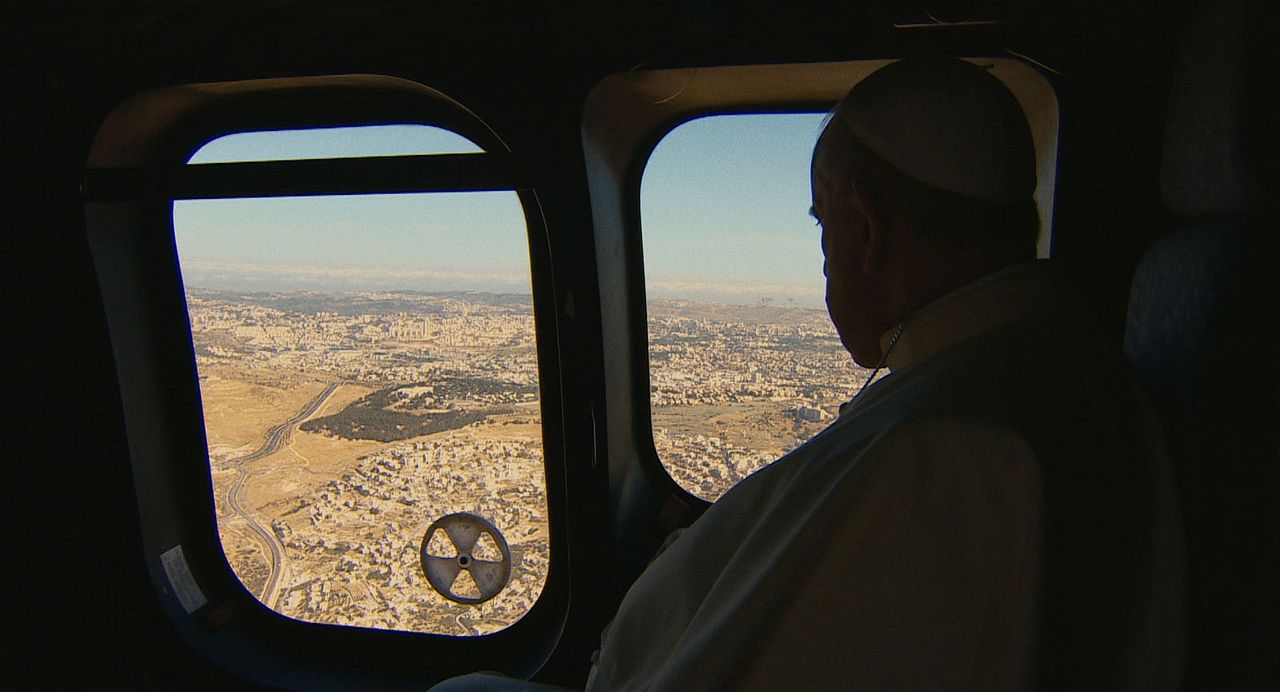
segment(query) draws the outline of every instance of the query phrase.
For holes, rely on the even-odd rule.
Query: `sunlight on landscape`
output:
[[[257,599],[283,615],[310,622],[467,636],[497,632],[530,610],[545,585],[549,558],[537,369],[525,223],[518,199],[511,192],[495,193],[248,199],[175,202],[174,224],[200,380],[219,532],[232,569]],[[199,162],[475,151],[468,141],[438,128],[397,126],[284,133],[244,133],[213,141],[192,158]],[[435,520],[457,511],[478,515],[499,529],[510,547],[511,582],[491,600],[470,606],[448,600],[428,585],[420,560],[424,534]],[[466,594],[466,576],[462,571],[452,591]]]
[[[311,622],[467,636],[501,631],[529,611],[544,588],[549,562],[538,374],[525,219],[515,192],[486,192],[175,201],[174,225],[199,375],[219,531],[231,568],[256,598],[283,615]],[[712,117],[681,126],[659,145],[646,170],[642,189],[654,441],[668,472],[690,492],[710,500],[825,427],[866,376],[842,349],[824,310],[818,233],[808,218],[808,157],[820,115]],[[232,135],[212,142],[192,157],[191,163],[477,151],[455,133],[417,125]],[[472,513],[496,527],[510,546],[510,583],[491,600],[470,605],[447,600],[428,584],[421,557],[447,554],[438,536],[424,536],[434,521],[456,512]],[[467,595],[479,588],[465,569],[454,582],[454,594]],[[504,554],[493,546],[476,544],[477,561]]]
[[[856,366],[841,345],[825,310],[820,234],[809,215],[809,156],[822,124],[822,114],[712,116],[691,121],[674,129],[658,145],[645,168],[641,200],[649,326],[650,401],[655,449],[667,470],[684,489],[706,500],[715,500],[741,479],[793,449],[828,425],[871,373]]]
[[[205,414],[220,536],[234,571],[257,598],[283,615],[314,622],[463,635],[488,633],[512,624],[533,606],[545,582],[549,554],[532,311],[528,296],[458,293],[329,291],[244,293],[189,287],[187,296]],[[495,599],[476,606],[449,602],[424,583],[418,552],[430,522],[457,511],[477,514],[500,528],[511,547],[512,581]]]

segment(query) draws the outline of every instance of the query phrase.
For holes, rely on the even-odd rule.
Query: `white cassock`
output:
[[[1073,288],[1049,263],[1036,262],[1004,269],[935,302],[910,317],[887,361],[894,373],[871,386],[823,433],[731,489],[651,563],[627,594],[605,635],[587,689],[980,689],[1175,689],[1181,685],[1183,557],[1175,490],[1159,429],[1113,339],[1104,339]]]

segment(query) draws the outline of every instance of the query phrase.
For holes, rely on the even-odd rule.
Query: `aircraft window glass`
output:
[[[206,143],[189,158],[188,164],[198,164],[417,155],[479,153],[484,151],[470,140],[454,132],[437,127],[417,124],[406,124],[268,131],[242,132],[223,136]]]
[[[493,633],[517,621],[533,606],[546,581],[549,553],[538,378],[526,222],[515,192],[484,192],[175,201],[173,220],[198,370],[219,534],[228,562],[247,590],[270,608],[288,617],[310,622],[466,636]],[[432,523],[456,512],[474,513],[502,533],[510,547],[510,584],[491,600],[473,606],[446,600],[429,585],[419,554]],[[234,135],[206,146],[225,161],[261,154],[260,139]],[[502,561],[502,552],[487,533],[475,548],[475,560]],[[454,555],[437,530],[426,541],[429,555]],[[474,598],[478,578],[454,589]],[[316,148],[331,155],[347,144]]]
[[[850,399],[871,372],[857,366],[840,343],[825,309],[820,232],[810,215],[809,160],[825,114],[710,115],[678,126],[661,140],[647,163],[640,188],[648,314],[651,420],[657,454],[672,478],[694,495],[712,502],[738,481],[807,440],[838,415],[838,405]]]

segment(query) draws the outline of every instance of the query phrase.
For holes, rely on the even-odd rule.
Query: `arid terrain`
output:
[[[283,615],[313,622],[461,635],[495,632],[518,620],[537,600],[546,578],[549,553],[532,309],[528,297],[482,294],[344,293],[239,294],[193,289],[187,294],[201,387],[220,535],[229,563],[250,592]],[[698,496],[714,500],[736,481],[789,450],[825,426],[866,376],[844,354],[823,312],[795,308],[712,305],[665,301],[651,305],[651,392],[654,438],[661,459],[675,479]],[[419,550],[430,523],[454,511],[476,514],[497,527],[511,546],[511,582],[494,598],[476,606],[452,602],[431,589],[423,573]],[[463,572],[453,591],[472,596],[476,587]]]

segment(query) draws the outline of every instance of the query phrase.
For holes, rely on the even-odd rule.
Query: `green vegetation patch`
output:
[[[381,442],[389,442],[456,429],[481,420],[494,411],[487,412],[454,410],[436,413],[411,413],[387,408],[394,402],[391,394],[400,387],[392,387],[376,391],[352,403],[336,414],[313,419],[304,423],[300,427],[303,431],[328,434],[352,440],[373,440]]]

